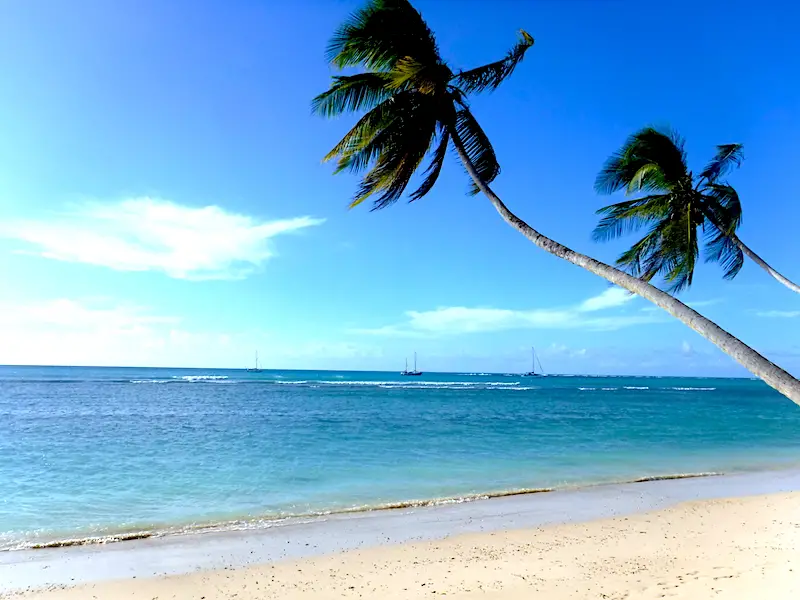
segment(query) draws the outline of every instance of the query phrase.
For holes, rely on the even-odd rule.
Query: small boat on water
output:
[[[260,368],[259,369],[259,364],[258,353],[256,350],[255,355],[255,364],[254,368],[247,368],[246,371],[249,372],[261,372],[264,370]]]
[[[399,373],[403,376],[418,376],[423,375],[421,371],[417,370],[417,357],[415,351],[414,356],[414,366],[413,370],[409,371],[408,366],[408,362],[406,358],[406,365],[404,370]]]
[[[543,370],[541,364],[536,355],[534,347],[531,347],[532,355],[532,368],[530,372],[523,373],[523,376],[530,377],[537,377],[544,376]],[[539,372],[536,372],[536,366],[537,362],[539,366]]]

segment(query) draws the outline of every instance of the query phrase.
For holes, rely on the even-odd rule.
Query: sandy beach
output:
[[[427,598],[444,595],[456,599],[492,598],[512,600],[535,597],[551,600],[582,598],[714,598],[749,599],[768,596],[771,600],[800,597],[800,493],[783,493],[760,496],[687,502],[662,510],[629,516],[560,525],[459,535],[442,540],[354,550],[312,558],[154,578],[133,578],[68,587],[58,586],[13,596],[33,600],[233,599],[237,600],[351,598]]]

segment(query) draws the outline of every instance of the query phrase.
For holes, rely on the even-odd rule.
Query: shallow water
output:
[[[220,370],[0,367],[0,548],[18,548],[51,541],[145,531],[165,531],[224,524],[228,527],[262,526],[283,517],[438,498],[460,499],[489,492],[576,486],[674,474],[748,471],[800,465],[800,409],[759,381],[744,380],[653,378],[522,377],[512,374],[430,374],[408,379],[395,373],[268,371],[257,373]]]

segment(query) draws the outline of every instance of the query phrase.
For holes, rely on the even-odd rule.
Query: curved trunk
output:
[[[477,186],[487,197],[504,220],[537,246],[550,253],[585,269],[625,289],[646,299],[675,317],[707,339],[769,385],[800,406],[800,381],[721,328],[711,321],[665,292],[648,283],[606,264],[572,250],[536,231],[509,210],[502,201],[480,177],[469,158],[459,137],[453,127],[450,134],[457,152],[468,173]]]
[[[739,247],[742,252],[774,278],[788,288],[796,293],[800,293],[800,286],[799,286],[788,279],[775,270],[758,255],[747,246],[734,234],[728,234],[728,237]]]

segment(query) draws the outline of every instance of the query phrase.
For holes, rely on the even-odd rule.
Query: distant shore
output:
[[[711,521],[730,522],[745,514],[741,521],[742,531],[757,528],[770,517],[780,520],[795,544],[800,531],[800,493],[800,471],[792,470],[602,486],[541,494],[516,495],[463,503],[338,515],[302,520],[267,529],[205,533],[135,540],[123,543],[0,553],[0,591],[6,592],[77,585],[76,590],[40,592],[31,597],[56,600],[88,597],[80,585],[89,585],[98,598],[143,597],[143,586],[156,597],[160,585],[169,598],[177,585],[190,587],[222,577],[245,585],[267,569],[288,573],[287,560],[317,565],[337,562],[342,573],[361,570],[365,554],[347,552],[371,547],[383,559],[403,566],[412,554],[427,564],[441,564],[438,560],[424,558],[432,553],[438,557],[446,546],[454,553],[454,569],[471,570],[462,562],[464,549],[477,543],[490,555],[499,552],[517,560],[530,555],[539,538],[552,541],[555,529],[569,534],[574,552],[601,552],[598,535],[609,528],[627,539],[631,534],[628,520],[602,521],[612,517],[639,515],[630,520],[643,526],[645,547],[665,541],[714,533],[720,544],[739,543],[739,533],[731,529],[723,537]],[[702,514],[708,515],[684,531],[678,521]],[[702,500],[648,517],[642,513]],[[554,568],[550,550],[536,557]],[[260,598],[268,598],[278,590],[262,587]],[[766,544],[772,528],[752,542]],[[98,583],[104,580],[120,580],[128,583]],[[566,561],[563,544],[557,554]],[[750,519],[750,513],[763,515],[763,519]],[[182,591],[176,598],[195,597]],[[718,498],[743,498],[719,503]],[[366,575],[354,575],[353,581],[361,581]],[[230,597],[205,594],[207,599]],[[760,499],[747,496],[774,494]],[[240,591],[238,599],[251,597]],[[201,569],[204,575],[189,575]],[[313,581],[299,587],[314,587]],[[606,560],[600,554],[592,560]]]

